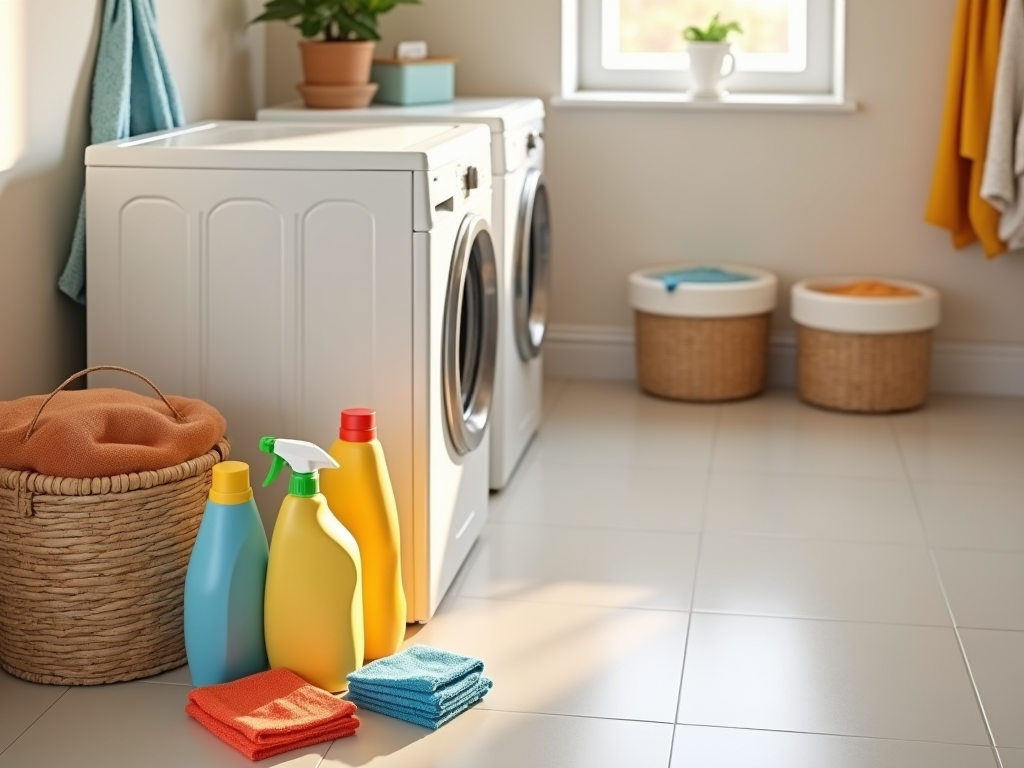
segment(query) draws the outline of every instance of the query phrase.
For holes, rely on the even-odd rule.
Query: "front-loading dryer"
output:
[[[336,439],[341,408],[364,405],[375,409],[400,515],[403,573],[411,621],[429,620],[487,520],[489,443],[498,325],[497,271],[492,240],[489,131],[480,125],[327,126],[230,122],[208,123],[87,149],[88,283],[88,357],[91,364],[112,363],[140,370],[168,391],[208,400],[226,416],[233,457],[251,463],[255,475],[268,467],[258,439],[267,434],[309,440],[326,447]],[[282,492],[272,487],[255,492],[268,531],[272,531]],[[90,386],[105,385],[104,375],[93,374]]]
[[[534,98],[460,98],[451,103],[405,107],[376,105],[366,109],[348,110],[307,109],[300,101],[260,110],[258,120],[298,122],[478,123],[488,126],[492,137],[493,199],[493,222],[499,277],[500,311],[497,371],[491,428],[490,485],[493,490],[504,489],[540,424],[543,392],[543,344],[547,324],[551,252],[551,219],[544,170],[545,151],[543,102]]]

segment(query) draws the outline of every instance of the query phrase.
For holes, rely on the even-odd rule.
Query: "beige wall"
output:
[[[85,365],[84,311],[57,292],[56,283],[68,251],[83,182],[82,153],[88,137],[88,104],[101,0],[0,0],[9,12],[17,3],[20,30],[10,37],[20,44],[22,56],[13,77],[27,95],[24,105],[14,105],[16,121],[23,126],[27,140],[14,169],[0,174],[0,325],[4,346],[0,360],[0,400],[53,389],[66,375]],[[262,31],[247,31],[248,0],[157,0],[162,36],[190,120],[218,117],[251,117],[262,93]]]
[[[942,289],[946,299],[946,318],[939,336],[945,340],[1024,344],[1024,254],[987,262],[977,248],[954,252],[946,235],[922,222],[941,114],[950,32],[956,0],[851,0],[848,15],[848,90],[862,105],[858,114],[712,113],[549,109],[548,147],[556,233],[554,320],[561,325],[625,326],[630,323],[624,280],[631,269],[678,259],[733,259],[776,270],[787,283],[813,273],[870,272],[924,280]],[[556,0],[426,0],[422,7],[402,7],[386,20],[386,50],[398,39],[426,38],[436,53],[460,55],[459,90],[464,95],[556,95],[560,84],[560,3]],[[299,75],[292,37],[285,27],[279,25],[268,37],[267,103],[292,99]],[[779,327],[789,326],[782,310]]]

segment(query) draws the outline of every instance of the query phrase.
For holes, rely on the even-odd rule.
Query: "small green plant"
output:
[[[251,22],[285,21],[293,24],[306,39],[321,36],[327,41],[358,40],[381,40],[378,17],[393,10],[398,4],[420,4],[421,0],[269,0],[265,5],[264,12]]]
[[[686,28],[683,33],[684,40],[695,42],[725,42],[731,32],[742,34],[743,30],[740,24],[734,21],[725,23],[720,21],[720,14],[716,13],[712,18],[708,26],[704,28],[693,26]]]

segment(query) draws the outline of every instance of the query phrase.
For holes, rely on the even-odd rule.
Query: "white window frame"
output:
[[[603,14],[618,16],[619,0],[562,0],[563,77],[561,98],[554,99],[556,105],[588,104],[670,106],[684,106],[707,109],[794,107],[798,108],[851,111],[857,106],[845,98],[845,34],[846,0],[800,0],[808,10],[807,15],[798,14],[791,29],[795,39],[806,41],[806,49],[798,48],[789,56],[747,54],[738,56],[741,71],[725,82],[729,92],[721,102],[693,102],[689,96],[688,58],[685,53],[620,53],[618,47],[616,26],[602,24]]]

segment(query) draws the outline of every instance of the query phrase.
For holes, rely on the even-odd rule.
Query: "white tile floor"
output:
[[[436,733],[368,713],[357,737],[287,755],[266,764],[303,768],[912,768],[1024,768],[1024,401],[939,397],[922,413],[888,418],[843,416],[806,408],[785,392],[722,407],[674,404],[646,398],[624,383],[550,382],[546,425],[507,492],[492,498],[492,522],[436,618],[412,639],[483,657],[497,685],[481,705]],[[41,688],[0,675],[0,768],[238,767],[248,763],[183,715],[187,669],[152,680],[97,689]]]

